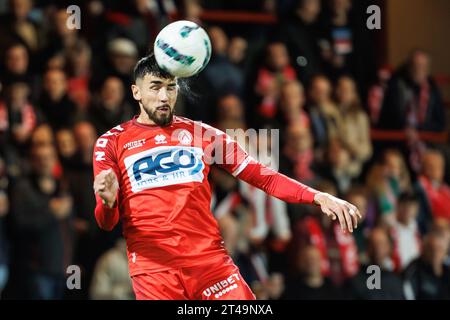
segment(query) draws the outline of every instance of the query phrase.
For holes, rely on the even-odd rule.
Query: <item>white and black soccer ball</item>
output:
[[[154,52],[156,60],[159,66],[164,70],[175,76],[180,78],[193,76],[197,74],[205,68],[209,61],[211,56],[211,43],[209,37],[204,29],[192,21],[181,20],[172,23],[163,28],[156,37],[154,44]]]

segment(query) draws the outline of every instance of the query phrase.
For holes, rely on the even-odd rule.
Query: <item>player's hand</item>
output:
[[[333,220],[339,219],[340,224],[343,231],[347,230],[350,232],[357,228],[358,219],[361,219],[362,217],[357,207],[345,201],[326,193],[320,192],[315,195],[314,199],[314,203],[320,206],[323,213],[324,213]]]
[[[99,195],[102,199],[104,204],[111,208],[113,207],[116,200],[117,194],[119,187],[118,181],[116,176],[112,169],[111,169],[101,171],[95,178],[94,181],[94,192]]]

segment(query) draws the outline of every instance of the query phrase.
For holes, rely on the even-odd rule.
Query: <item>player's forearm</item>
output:
[[[117,205],[111,208],[104,204],[103,204],[102,200],[97,197],[97,204],[95,210],[95,216],[97,223],[99,226],[101,228],[108,231],[111,231],[118,222],[119,218],[119,212],[118,207]]]
[[[290,178],[271,169],[253,160],[242,170],[242,172],[236,177],[256,187],[261,189],[270,195],[290,203],[301,203],[310,204],[314,203],[314,198],[318,191]]]

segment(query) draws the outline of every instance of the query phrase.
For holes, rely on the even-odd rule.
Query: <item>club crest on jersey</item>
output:
[[[203,171],[205,166],[202,160],[203,152],[202,148],[182,146],[160,146],[127,157],[124,161],[131,184],[132,192],[137,192],[147,189],[191,182],[202,182],[204,178]]]
[[[181,130],[178,135],[178,139],[181,144],[186,145],[190,145],[193,139],[192,135],[189,131],[185,130]]]

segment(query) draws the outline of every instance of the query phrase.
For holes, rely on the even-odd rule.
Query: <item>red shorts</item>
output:
[[[135,294],[137,300],[255,300],[255,297],[251,290],[242,277],[237,267],[229,256],[225,256],[211,263],[204,265],[200,265],[169,270],[161,272],[140,274],[132,277],[132,281]]]

